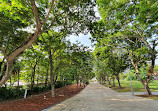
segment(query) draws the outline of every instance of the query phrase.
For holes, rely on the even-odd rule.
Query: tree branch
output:
[[[26,49],[32,45],[37,39],[39,35],[41,32],[41,25],[40,20],[38,14],[37,8],[35,4],[35,0],[30,0],[31,2],[32,7],[34,16],[36,21],[36,32],[30,36],[28,40],[27,40],[25,44],[24,44],[19,47],[8,56],[7,61],[10,62],[11,62],[19,55]]]
[[[55,0],[52,0],[52,4],[51,2],[50,7],[48,13],[45,18],[43,22],[42,21],[42,25],[44,25],[49,16],[50,13],[54,4]]]
[[[42,32],[45,32],[47,30],[49,30],[55,21],[55,20],[54,18],[51,22],[51,24],[45,29],[46,30]],[[65,11],[61,13],[55,16],[57,17],[65,13]]]
[[[31,2],[32,7],[34,16],[35,17],[36,25],[36,31],[41,31],[41,26],[42,26],[38,15],[37,6],[36,8],[35,0],[30,0]]]
[[[136,43],[131,40],[127,37],[125,37],[128,41],[136,45]]]
[[[134,24],[133,24],[136,29],[137,32],[141,38],[140,38],[142,41],[143,42],[150,48],[151,51],[152,49],[148,42],[147,42],[139,31],[136,25]]]
[[[132,54],[133,53],[132,50],[129,54],[129,56],[131,60],[131,62],[134,67],[135,69],[136,67],[136,66],[133,59]]]

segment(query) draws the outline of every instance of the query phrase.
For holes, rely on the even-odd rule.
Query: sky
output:
[[[89,48],[93,50],[95,48],[91,46],[93,45],[92,44],[90,39],[88,39],[92,36],[91,35],[90,33],[86,35],[82,34],[79,34],[79,36],[75,35],[71,35],[66,38],[68,40],[72,43],[76,43],[76,41],[81,42],[81,44],[85,45],[83,46],[88,46]]]

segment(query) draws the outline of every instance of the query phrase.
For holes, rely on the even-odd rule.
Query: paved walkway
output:
[[[158,111],[158,101],[134,96],[132,96],[126,93],[118,93],[97,83],[90,83],[88,86],[77,95],[71,98],[66,100],[63,102],[51,107],[43,111]]]

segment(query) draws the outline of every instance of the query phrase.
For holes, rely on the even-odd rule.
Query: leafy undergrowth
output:
[[[56,93],[55,97],[51,98],[51,93],[50,91],[46,93],[42,93],[37,95],[33,95],[32,97],[29,97],[25,99],[14,100],[12,101],[7,101],[0,103],[0,111],[40,111],[51,106],[60,102],[68,98],[69,98],[78,93],[83,89],[83,83],[81,87],[79,86],[78,85],[78,89],[76,84],[71,84],[73,85],[68,85],[68,86],[56,89],[55,90],[55,95]]]
[[[144,95],[136,95],[134,96],[142,97],[150,99],[158,100],[158,95],[150,95],[152,96]]]

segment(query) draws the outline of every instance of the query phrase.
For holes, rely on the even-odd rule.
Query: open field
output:
[[[122,80],[120,81],[122,88],[120,89],[118,88],[118,84],[116,80],[115,83],[116,86],[114,87],[110,86],[111,88],[118,91],[119,92],[131,92],[130,81]],[[145,90],[143,85],[138,81],[136,81],[132,80],[132,85],[134,92],[144,92]],[[154,80],[150,82],[152,83],[149,84],[149,86],[151,89],[151,91],[158,91],[158,80]]]
[[[111,89],[115,90],[119,92],[131,92],[130,81],[121,80],[120,82],[122,87],[123,88],[119,89],[117,81],[115,81],[115,85],[117,86],[113,87],[110,85],[108,86],[112,88]],[[145,92],[144,86],[138,81],[136,81],[132,80],[132,85],[134,92]],[[150,82],[149,86],[151,91],[158,91],[158,80],[154,80]],[[158,100],[158,95],[146,96],[148,95],[138,95],[138,96],[147,98],[152,99]]]

